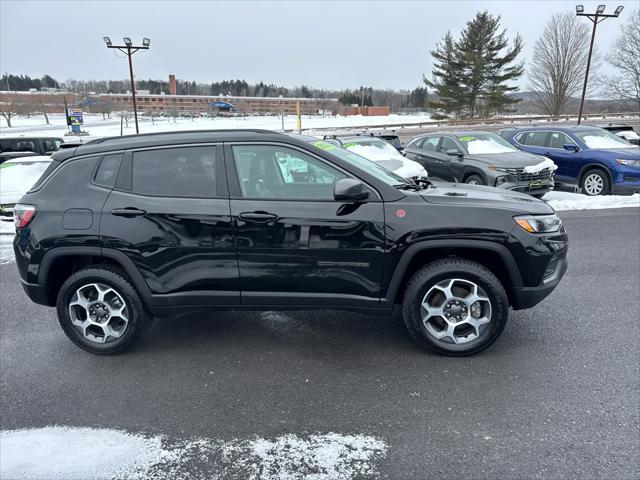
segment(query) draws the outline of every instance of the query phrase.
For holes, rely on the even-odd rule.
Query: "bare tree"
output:
[[[0,102],[0,114],[5,120],[7,124],[7,127],[12,127],[11,120],[14,117],[18,115],[18,106],[13,99],[8,99],[4,102]]]
[[[632,15],[628,23],[622,26],[622,32],[612,45],[610,54],[606,61],[617,70],[618,75],[602,78],[602,83],[607,97],[618,100],[629,108],[640,112],[640,10],[636,10]]]
[[[535,92],[536,102],[543,112],[555,117],[565,113],[572,102],[572,97],[579,92],[583,82],[587,63],[590,37],[588,24],[582,22],[572,13],[554,14],[545,27],[542,35],[535,43],[533,59],[529,67],[529,78],[530,88]],[[592,71],[597,68],[597,54],[594,53],[591,66]]]

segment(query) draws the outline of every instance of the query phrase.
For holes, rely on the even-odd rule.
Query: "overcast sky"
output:
[[[428,53],[449,29],[456,34],[477,11],[484,9],[502,16],[502,24],[513,37],[518,31],[525,40],[524,59],[530,60],[534,43],[553,12],[574,12],[577,1],[512,1],[312,2],[239,1],[227,2],[199,1],[53,1],[0,0],[0,72],[38,76],[49,74],[58,79],[124,79],[128,77],[126,61],[105,48],[102,38],[106,34],[116,41],[127,35],[139,43],[143,37],[151,37],[151,50],[135,54],[134,70],[137,78],[166,79],[171,72],[181,79],[208,82],[237,78],[278,84],[290,87],[304,84],[319,88],[341,89],[369,85],[382,88],[411,89],[419,85],[423,74],[431,71],[431,59]],[[638,5],[637,1],[607,2],[607,11],[613,11],[618,3],[626,6],[621,18],[606,20],[598,26],[596,44],[605,53],[619,33],[621,25]],[[594,11],[598,2],[583,2],[587,11]],[[521,89],[527,86],[526,78],[520,81]]]

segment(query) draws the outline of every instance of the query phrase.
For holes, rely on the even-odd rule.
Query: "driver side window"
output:
[[[316,158],[294,149],[273,145],[248,145],[233,147],[234,160],[239,179],[242,195],[247,198],[263,198],[289,200],[333,200],[333,185],[336,180],[347,177],[343,173],[335,169]]]

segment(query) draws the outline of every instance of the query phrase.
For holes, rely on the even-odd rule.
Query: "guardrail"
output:
[[[500,117],[480,119],[454,120],[427,120],[415,122],[385,123],[381,124],[318,128],[302,129],[304,130],[321,131],[332,130],[330,131],[343,130],[360,130],[364,129],[371,130],[376,129],[417,128],[433,126],[437,127],[444,126],[475,126],[473,125],[511,124],[530,123],[536,121],[547,121],[556,122],[577,121],[578,115],[573,115],[554,117],[542,115],[535,116],[519,117]],[[582,116],[583,120],[594,119],[635,118],[640,118],[640,112],[627,112],[625,113],[609,113],[587,114]],[[294,132],[298,129],[286,129],[285,132]]]

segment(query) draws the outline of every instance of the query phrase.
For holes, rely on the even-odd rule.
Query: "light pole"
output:
[[[132,97],[136,130],[137,135],[139,132],[137,110],[135,91],[135,86],[132,63],[132,55],[139,50],[148,50],[150,45],[150,38],[143,38],[142,46],[133,46],[132,43],[131,38],[127,37],[123,39],[125,45],[113,45],[109,37],[102,37],[106,44],[107,48],[117,49],[126,54],[128,58],[130,77]]]
[[[583,109],[587,86],[589,71],[597,24],[608,18],[617,18],[620,14],[624,7],[619,5],[615,10],[613,14],[604,14],[606,6],[602,4],[597,7],[595,14],[585,14],[583,5],[576,5],[576,16],[586,16],[593,24],[592,34],[590,44],[586,69],[582,93],[579,110],[578,125],[582,124],[581,123]]]

